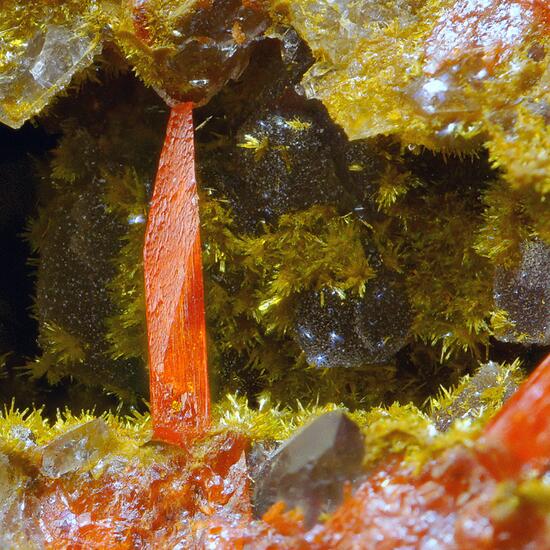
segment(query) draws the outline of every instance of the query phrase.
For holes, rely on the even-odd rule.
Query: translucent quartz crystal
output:
[[[385,87],[396,90],[406,81],[403,77],[406,67],[414,57],[415,49],[395,48],[407,28],[417,25],[417,3],[412,1],[382,2],[371,0],[364,2],[352,2],[324,0],[302,0],[297,2],[287,2],[289,22],[312,49],[317,61],[304,77],[302,84],[306,97],[319,99],[325,103],[333,119],[344,128],[350,139],[369,137],[383,133],[388,134],[397,129],[397,110],[390,101],[381,101],[382,85],[371,83],[373,78],[380,79]],[[396,114],[388,114],[388,110],[395,110]],[[395,32],[397,36],[383,36]]]
[[[49,478],[58,478],[66,474],[82,470],[92,465],[94,461],[105,455],[111,438],[110,430],[103,419],[95,419],[65,433],[47,444],[42,450],[41,473]]]
[[[39,548],[44,546],[38,544],[42,537],[35,537],[37,528],[28,517],[29,507],[25,501],[25,490],[28,485],[28,475],[25,471],[25,462],[0,451],[0,547],[8,549],[23,548]]]
[[[432,417],[437,428],[441,431],[446,431],[456,419],[473,420],[485,410],[487,401],[494,403],[494,392],[501,392],[500,401],[505,402],[518,388],[516,381],[510,374],[510,369],[493,362],[489,362],[477,370],[464,384],[462,388],[448,405],[434,412]]]
[[[328,132],[313,116],[299,109],[285,110],[274,110],[244,124],[240,129],[237,135],[236,161],[241,175],[241,183],[234,193],[236,197],[236,210],[251,219],[252,224],[262,219],[272,223],[282,214],[306,208],[315,204],[335,203],[342,192],[328,142]]]
[[[482,108],[483,97],[480,93],[485,83],[494,76],[497,65],[508,60],[516,44],[526,35],[533,24],[534,16],[533,11],[522,9],[521,2],[505,1],[488,3],[458,0],[449,11],[445,11],[438,20],[424,47],[425,56],[421,76],[413,80],[408,89],[409,95],[428,116],[436,114],[442,123],[435,136],[444,144],[458,132],[475,134],[482,123],[479,115]],[[507,72],[499,76],[499,82],[512,81],[523,68],[517,59]]]
[[[320,513],[332,510],[341,502],[344,482],[353,480],[360,475],[364,451],[364,441],[359,427],[340,411],[333,411],[318,418],[294,435],[280,447],[266,463],[254,481],[254,512],[259,518],[275,503],[282,500],[289,508],[300,507],[303,512],[306,525],[312,525],[317,519]]]
[[[20,127],[26,120],[40,112],[52,98],[67,86],[74,74],[91,64],[95,55],[100,51],[99,34],[88,29],[79,18],[75,18],[70,27],[46,23],[32,36],[26,41],[16,40],[6,43],[0,41],[0,121],[14,128]]]
[[[348,298],[342,299],[336,291],[314,292],[303,294],[296,313],[296,338],[309,363],[318,367],[359,367],[363,365],[388,362],[407,342],[412,316],[401,277],[383,269],[376,278],[367,283],[363,298]]]
[[[521,260],[518,267],[509,269],[497,268],[494,281],[494,295],[495,305],[506,312],[508,320],[512,323],[514,327],[496,337],[505,342],[517,342],[526,344],[550,345],[550,246],[540,240],[524,241],[521,250]]]
[[[306,38],[308,43],[312,49],[323,49],[331,61],[337,63],[350,53],[350,41],[371,36],[374,26],[385,24],[391,20],[397,17],[402,24],[414,21],[414,3],[407,0],[398,0],[390,2],[381,2],[377,0],[369,0],[358,2],[350,2],[346,0],[305,0],[288,4],[294,21],[299,30]]]

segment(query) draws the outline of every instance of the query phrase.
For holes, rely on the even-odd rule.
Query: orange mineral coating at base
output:
[[[164,146],[162,151],[149,214],[144,250],[146,305],[150,366],[151,411],[155,439],[180,445],[204,432],[209,423],[210,403],[207,367],[206,340],[198,199],[194,165],[194,139],[191,103],[184,103],[173,108],[169,119]]]
[[[36,483],[26,491],[21,503],[29,519],[25,524],[26,530],[39,547],[51,549],[102,549],[117,550],[139,548],[203,548],[212,540],[219,540],[220,526],[227,525],[243,530],[252,520],[248,494],[249,487],[244,452],[248,444],[247,440],[237,434],[229,433],[213,437],[207,446],[189,451],[172,447],[164,448],[164,461],[150,463],[134,458],[121,457],[112,461],[105,461],[100,476],[84,472],[55,479],[47,479],[37,475]],[[201,460],[195,455],[201,453]]]
[[[548,432],[540,419],[548,417],[550,357],[538,369],[488,426],[480,440],[452,446],[431,456],[420,468],[397,454],[387,454],[373,470],[367,471],[354,487],[348,486],[343,502],[329,517],[309,529],[305,527],[302,514],[297,510],[287,510],[282,503],[275,503],[261,519],[253,519],[249,499],[250,489],[245,454],[250,445],[246,438],[234,432],[212,434],[183,449],[168,445],[146,443],[129,452],[112,444],[102,450],[102,458],[90,469],[86,467],[53,479],[23,460],[19,465],[32,474],[32,479],[18,495],[11,512],[17,517],[18,527],[35,546],[55,549],[198,548],[263,550],[330,549],[355,549],[392,550],[396,548],[497,550],[514,549],[545,550],[550,547],[550,522],[546,506],[513,492],[522,482],[542,478],[524,477],[524,460],[541,466],[548,456]],[[500,442],[498,459],[517,463],[510,473],[494,471],[493,464],[484,460],[483,449],[487,441]],[[529,446],[531,440],[539,442],[522,456],[517,451],[520,445]],[[526,423],[525,432],[519,430]]]

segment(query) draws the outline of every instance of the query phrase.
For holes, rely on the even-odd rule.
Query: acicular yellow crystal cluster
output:
[[[296,29],[313,50],[316,62],[305,75],[302,85],[307,96],[322,100],[334,120],[344,128],[351,139],[367,138],[382,134],[398,134],[404,144],[451,152],[466,153],[486,143],[495,163],[505,168],[508,180],[514,187],[530,185],[540,192],[548,192],[550,183],[548,154],[550,142],[547,126],[550,109],[550,71],[547,57],[549,45],[549,14],[544,2],[507,0],[483,2],[436,0],[378,0],[355,1],[302,0],[294,2],[275,1],[273,11]]]
[[[61,94],[75,76],[90,66],[105,44],[120,50],[147,85],[152,86],[168,101],[192,100],[198,103],[209,99],[228,79],[238,77],[248,62],[247,46],[267,27],[267,15],[256,6],[248,7],[238,0],[209,2],[194,0],[181,2],[172,0],[154,0],[150,2],[119,0],[35,0],[31,1],[9,0],[0,8],[0,121],[17,129],[27,120],[41,112],[55,96]]]

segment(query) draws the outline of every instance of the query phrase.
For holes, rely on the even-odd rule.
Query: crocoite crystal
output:
[[[151,408],[154,427],[154,435],[157,439],[178,444],[204,430],[208,423],[210,405],[207,366],[203,287],[197,187],[195,178],[192,104],[186,103],[173,107],[167,129],[165,143],[161,156],[149,216],[144,251],[146,296],[150,365]]]

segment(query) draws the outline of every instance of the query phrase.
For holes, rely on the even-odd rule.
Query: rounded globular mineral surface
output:
[[[376,278],[367,282],[364,296],[355,309],[356,330],[362,343],[369,352],[372,362],[384,362],[391,359],[396,353],[406,345],[413,316],[405,290],[403,277],[387,270],[379,271]]]
[[[334,290],[322,292],[312,292],[303,294],[296,313],[295,336],[309,363],[317,367],[357,367],[388,362],[407,343],[412,317],[411,311],[402,280],[395,274],[382,269],[376,278],[367,283],[364,296],[360,298],[343,298]]]
[[[365,363],[367,354],[358,335],[355,330],[354,318],[358,300],[354,299],[342,299],[335,290],[322,293],[316,291],[303,294],[296,312],[295,336],[309,363],[319,368],[332,367],[358,367]]]
[[[36,374],[51,361],[55,362],[48,374],[54,380],[71,374],[92,385],[100,383],[131,398],[128,388],[143,387],[145,383],[143,370],[131,361],[115,361],[109,357],[105,321],[116,309],[109,294],[108,285],[115,273],[114,259],[122,244],[121,238],[126,228],[108,209],[103,197],[105,182],[97,178],[87,184],[81,184],[69,192],[60,193],[46,206],[50,216],[42,239],[41,256],[37,279],[36,308],[40,325],[40,335],[39,340],[45,354],[40,361]]]
[[[328,204],[336,202],[342,192],[329,144],[328,130],[313,116],[304,110],[298,109],[276,109],[256,117],[243,125],[237,134],[237,145],[236,160],[241,173],[241,189],[237,190],[240,206],[253,221],[275,222],[280,215],[304,209],[316,204]]]
[[[531,240],[522,243],[520,264],[515,268],[507,269],[501,268],[496,271],[494,282],[494,295],[495,305],[506,312],[508,319],[514,326],[497,337],[504,342],[517,342],[526,344],[550,345],[550,246],[540,240]]]
[[[237,79],[247,67],[250,56],[250,45],[262,36],[268,25],[269,19],[258,3],[238,0],[214,0],[206,2],[186,2],[182,5],[156,8],[153,2],[144,1],[135,2],[133,18],[137,37],[147,45],[132,54],[138,70],[156,88],[160,95],[170,103],[189,102],[204,104],[230,80]]]

